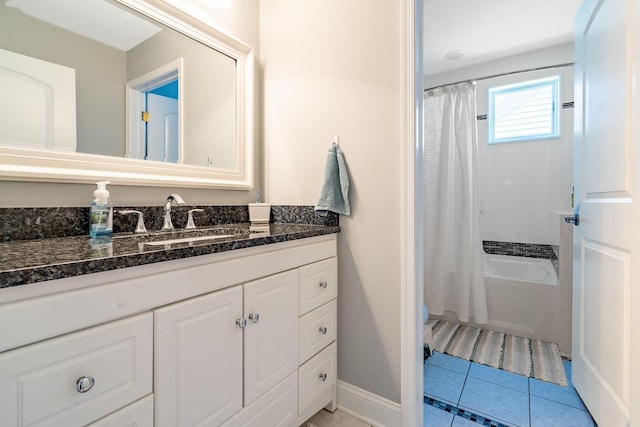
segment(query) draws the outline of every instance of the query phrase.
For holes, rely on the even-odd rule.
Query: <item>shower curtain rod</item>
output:
[[[505,76],[527,72],[551,69],[565,67],[575,65],[571,62],[569,63],[565,63],[553,65],[531,68],[508,72],[485,76],[473,79],[467,79],[459,81],[453,83],[449,83],[428,88],[423,90],[425,92],[444,87],[458,84],[468,82],[472,82]]]

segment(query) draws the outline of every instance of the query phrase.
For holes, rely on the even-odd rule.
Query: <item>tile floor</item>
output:
[[[537,380],[439,353],[434,352],[424,365],[425,398],[424,411],[424,427],[476,427],[480,425],[496,427],[509,426],[520,427],[595,427],[595,424],[571,383],[571,363],[564,361],[569,387],[565,387]]]
[[[424,427],[477,427],[481,425],[496,427],[596,427],[592,419],[571,383],[571,364],[567,361],[563,362],[570,385],[565,387],[537,380],[439,353],[434,352],[424,365],[425,402],[424,407]],[[369,425],[339,410],[332,413],[322,409],[302,426],[307,427],[369,427]]]
[[[323,409],[314,415],[313,417],[303,424],[303,427],[371,427],[371,425],[366,423],[339,410],[332,413]]]

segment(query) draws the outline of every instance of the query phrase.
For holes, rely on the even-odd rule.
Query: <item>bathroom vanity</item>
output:
[[[114,239],[113,254],[93,259],[94,272],[83,274],[92,261],[76,259],[79,275],[73,275],[70,266],[60,265],[63,278],[0,288],[0,426],[36,425],[157,426],[221,425],[236,426],[299,425],[323,407],[335,410],[336,398],[337,227],[316,227],[304,232],[262,238],[244,234],[175,247],[159,245],[125,254]],[[118,261],[128,268],[112,267]],[[33,266],[34,271],[47,267]]]
[[[238,207],[207,206],[197,216],[197,223],[213,225],[208,229],[184,230],[194,224],[178,208],[171,224],[171,199],[166,200],[163,230],[182,229],[181,234],[114,235],[110,241],[89,241],[87,214],[74,208],[0,208],[0,426],[192,426],[239,426],[298,425],[325,406],[335,410],[336,396],[337,226],[284,221],[262,224],[267,233],[250,233],[246,206],[242,206],[241,219],[221,225],[220,212],[238,211]],[[122,15],[109,26],[121,33],[127,21],[137,28],[148,24],[155,33],[126,53],[127,64],[116,62],[106,55],[86,56],[98,47],[71,52],[80,42],[64,40],[61,47],[55,46],[60,29],[47,19],[36,23],[29,12],[9,5],[2,7],[3,29],[15,45],[3,45],[12,55],[44,66],[42,60],[75,70],[78,81],[68,87],[93,87],[96,81],[119,91],[77,96],[91,101],[98,112],[113,111],[113,123],[80,102],[76,110],[101,119],[96,122],[71,124],[76,108],[62,108],[69,123],[44,127],[54,133],[35,145],[16,137],[16,144],[0,146],[0,179],[46,182],[85,183],[105,179],[116,185],[247,190],[254,187],[254,49],[238,39],[195,18],[192,13],[159,0],[120,0],[94,3]],[[143,156],[147,115],[140,121],[144,92],[176,83],[178,88],[176,122],[177,140],[167,151],[178,156]],[[47,35],[36,44],[46,55],[21,50],[18,30]],[[17,89],[10,108],[28,131],[34,127],[33,115],[20,113],[23,89]],[[149,230],[160,230],[156,206],[141,206]],[[77,143],[60,146],[48,144],[67,140],[55,133],[57,129],[77,129]],[[114,230],[133,230],[134,215],[114,215]],[[117,68],[113,82],[91,70],[103,71],[109,65]],[[80,21],[106,23],[105,13],[91,13]],[[228,73],[213,72],[204,64],[223,62]],[[47,56],[61,50],[69,63]],[[25,18],[40,30],[32,31],[17,18]],[[61,13],[74,17],[80,9]]]

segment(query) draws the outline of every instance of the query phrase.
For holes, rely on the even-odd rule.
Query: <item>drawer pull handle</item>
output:
[[[89,376],[84,376],[77,379],[76,384],[76,388],[77,392],[81,393],[85,393],[89,391],[94,385],[95,384],[95,380],[93,377]]]
[[[323,335],[325,335],[326,334],[328,330],[327,331],[327,327],[323,327],[325,326],[319,328],[319,332]]]
[[[258,313],[253,314],[252,312],[248,317],[253,322],[251,323],[256,323],[258,322],[260,317]]]
[[[326,281],[323,281],[319,283],[320,288],[325,289],[326,289],[328,285]]]
[[[322,373],[320,374],[319,375],[319,380],[320,378],[323,382],[326,381],[327,377],[327,374],[326,373]]]
[[[238,319],[237,318],[236,323],[239,328],[244,328],[246,326],[247,322],[247,320],[243,318],[242,319]]]

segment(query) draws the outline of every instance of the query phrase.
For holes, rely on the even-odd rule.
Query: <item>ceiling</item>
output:
[[[33,17],[78,34],[82,35],[120,50],[127,51],[157,33],[162,29],[147,20],[138,17],[126,9],[102,0],[59,0],[53,1],[31,0],[6,0],[6,6],[18,8],[24,13]],[[120,22],[116,27],[113,22]]]
[[[512,55],[568,42],[573,40],[574,17],[581,0],[482,0],[424,0],[424,69],[426,75],[432,75]],[[460,50],[465,56],[457,60],[445,60],[445,54]]]

